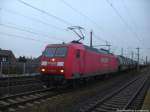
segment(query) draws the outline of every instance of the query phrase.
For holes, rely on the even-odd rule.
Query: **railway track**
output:
[[[0,97],[9,95],[16,94],[23,92],[32,91],[40,89],[44,88],[43,87],[43,85],[41,81],[40,82],[40,77],[38,76],[20,76],[16,77],[6,77],[0,78]]]
[[[140,76],[137,78],[133,80],[133,79],[121,87],[115,90],[114,90],[105,96],[101,96],[94,101],[95,102],[90,102],[86,105],[80,108],[79,111],[80,112],[114,112],[121,110],[131,109],[135,109],[137,105],[133,105],[133,101],[134,103],[137,97],[140,93],[146,83],[146,82],[149,77],[146,75],[144,76]],[[140,97],[139,100],[142,100]]]
[[[15,108],[16,109],[20,106],[24,105],[28,103],[33,103],[35,101],[41,101],[39,100],[54,96],[59,94],[61,92],[56,91],[58,92],[54,91],[56,92],[52,91],[55,89],[53,88],[46,88],[48,89],[43,89],[35,91],[23,93],[9,96],[1,98],[0,99],[0,112],[3,111],[3,112],[8,111],[11,109],[13,109],[15,112]]]
[[[6,86],[10,85],[8,86],[14,85],[18,85],[26,83],[27,81],[29,81],[27,82],[32,81],[36,79],[40,78],[40,75],[24,75],[26,76],[20,75],[22,76],[16,75],[18,76],[10,76],[0,77],[0,87],[3,86],[3,87]]]

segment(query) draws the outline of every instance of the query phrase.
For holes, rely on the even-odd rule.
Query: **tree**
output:
[[[18,61],[21,62],[25,63],[27,60],[25,56],[19,56]]]

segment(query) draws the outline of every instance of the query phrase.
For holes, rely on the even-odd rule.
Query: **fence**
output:
[[[20,74],[29,73],[33,73],[38,72],[39,64],[40,63],[22,63],[18,62],[14,63],[2,62],[0,62],[0,73],[5,74]]]

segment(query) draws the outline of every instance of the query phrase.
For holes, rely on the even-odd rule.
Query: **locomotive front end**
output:
[[[42,55],[41,60],[40,70],[41,74],[52,78],[64,78],[65,70],[65,61],[67,53],[67,49],[68,50],[67,46],[50,46],[46,47],[46,48]]]

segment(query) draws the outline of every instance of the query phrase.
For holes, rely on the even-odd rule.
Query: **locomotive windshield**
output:
[[[64,57],[66,55],[67,49],[66,47],[60,47],[56,48],[48,47],[48,49],[47,47],[43,53],[43,55],[47,56],[48,57]]]

